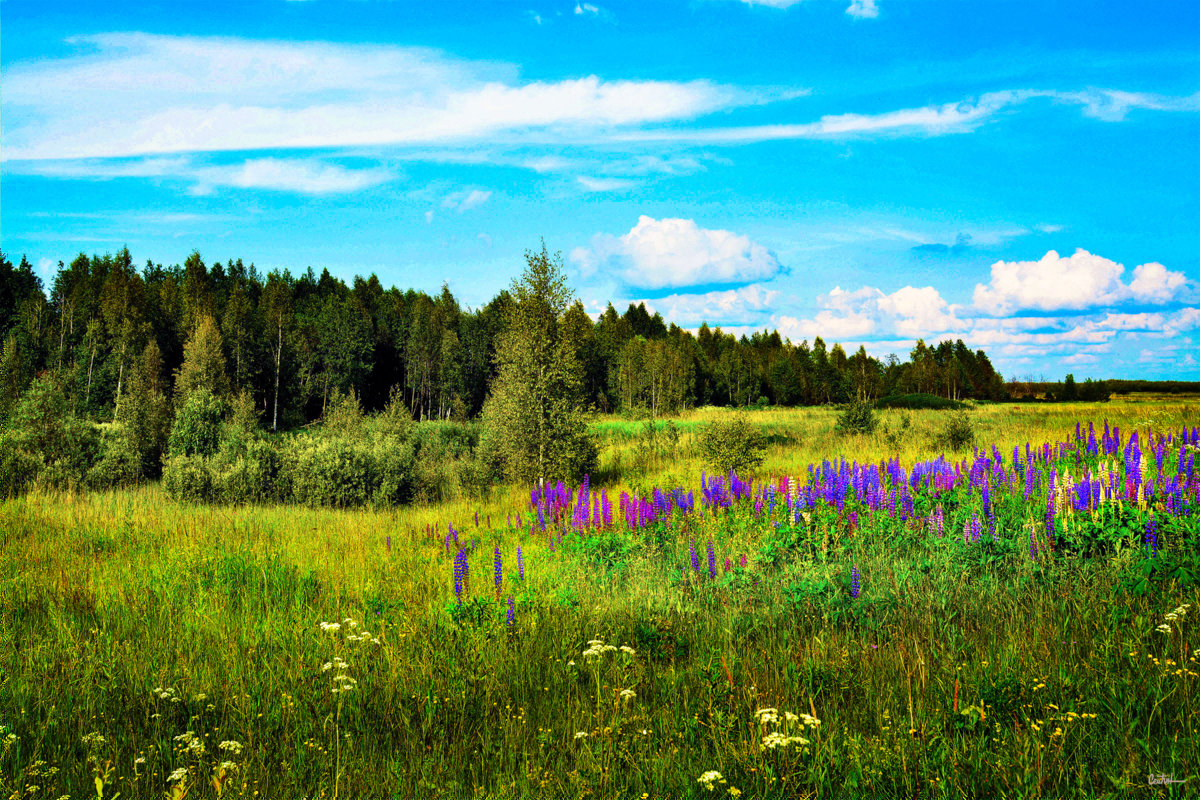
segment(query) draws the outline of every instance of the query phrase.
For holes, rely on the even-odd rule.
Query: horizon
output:
[[[538,2],[473,6],[319,0],[194,6],[7,2],[0,39],[3,251],[15,263],[26,254],[49,292],[57,262],[129,247],[136,263],[181,264],[190,251],[299,275],[309,266],[343,279],[376,274],[385,286],[435,293],[444,281],[462,302],[478,308],[507,286],[540,236],[562,259],[589,314],[636,303],[689,331],[705,323],[737,335],[771,329],[795,343],[817,336],[878,357],[949,338],[983,350],[1003,376],[1198,380],[1195,333],[1200,327],[1200,225],[1200,136],[1200,7],[1187,3],[1105,5],[1016,3],[977,7],[892,0],[705,0],[672,4]]]

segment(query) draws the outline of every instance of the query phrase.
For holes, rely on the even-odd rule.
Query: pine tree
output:
[[[563,319],[573,299],[558,252],[552,258],[543,243],[541,253],[525,252],[527,267],[512,287],[513,301],[497,345],[498,374],[484,408],[484,426],[499,455],[507,477],[514,481],[543,483],[560,478],[576,479],[593,466],[597,451],[587,432],[581,406],[581,373],[571,337],[564,335]]]

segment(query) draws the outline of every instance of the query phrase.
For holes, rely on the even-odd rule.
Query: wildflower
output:
[[[620,693],[620,699],[624,701],[631,701],[636,698],[636,692],[631,689],[623,689]]]
[[[623,645],[618,649],[622,652],[628,655],[633,656],[636,654],[634,649],[627,645]]]
[[[502,586],[502,558],[498,542],[494,547],[494,583],[498,599]]]
[[[243,745],[237,741],[233,740],[228,740],[220,742],[219,749],[229,752],[233,755],[240,755],[243,749]]]
[[[759,708],[755,715],[760,724],[778,724],[779,718],[777,709],[773,708]]]
[[[321,622],[320,625],[322,632],[335,633],[339,631],[341,627],[341,624],[337,622]]]
[[[574,739],[579,740],[587,737],[588,733],[584,731],[577,731],[574,736]]]
[[[508,600],[508,606],[506,614],[506,623],[508,628],[511,629],[514,623],[515,615],[514,599],[510,596]]]
[[[858,598],[860,591],[859,571],[856,564],[852,568],[852,573],[851,590],[852,598]]]
[[[716,569],[716,557],[713,543],[710,539],[707,544],[707,553],[709,577],[715,579],[717,574]]]
[[[1164,623],[1159,625],[1156,629],[1158,632],[1165,633],[1169,634],[1171,632],[1171,628],[1168,624]]]
[[[517,559],[519,579],[524,581],[525,576],[523,558],[523,552],[521,547],[517,545]]]
[[[714,782],[723,781],[723,776],[719,771],[711,770],[704,773],[699,777],[697,782],[704,786],[708,791],[714,791]]]
[[[764,736],[762,742],[763,746],[769,749],[785,748],[791,744],[795,744],[803,746],[809,744],[809,741],[799,736],[789,736],[783,733],[777,732],[772,732]]]
[[[1157,532],[1157,522],[1155,517],[1151,515],[1145,526],[1144,543],[1150,558],[1156,558],[1158,543]]]
[[[568,660],[567,666],[572,666],[570,667],[576,666],[576,662],[574,660],[570,660],[569,662]]]
[[[175,770],[168,776],[167,780],[171,783],[183,780],[188,775],[188,770],[182,767]]]
[[[695,544],[693,541],[690,546],[690,558],[693,572],[698,574],[700,571],[700,562],[695,548]]]

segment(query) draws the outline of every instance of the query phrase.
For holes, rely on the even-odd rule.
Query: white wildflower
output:
[[[1156,629],[1158,632],[1165,633],[1169,634],[1172,630],[1170,626],[1164,623],[1159,625]]]
[[[778,710],[774,708],[759,708],[755,716],[760,724],[778,724],[779,720]]]
[[[339,631],[341,627],[341,624],[336,622],[321,622],[320,625],[322,632],[335,633]]]
[[[627,645],[624,645],[619,648],[621,652],[625,653],[631,656],[636,655],[635,650],[631,647]]]
[[[584,731],[577,731],[573,737],[577,740],[588,737],[588,733]]]
[[[240,755],[243,749],[243,745],[239,742],[235,740],[228,740],[220,742],[219,749],[229,752],[234,755]]]
[[[704,773],[698,778],[697,782],[704,786],[709,792],[714,790],[713,784],[717,782],[723,782],[723,776],[719,771],[711,770]]]
[[[631,701],[636,698],[636,692],[631,689],[623,689],[620,693],[620,699],[624,701]]]
[[[182,768],[182,767],[173,771],[168,777],[168,782],[174,782],[186,779],[188,772],[187,768]]]

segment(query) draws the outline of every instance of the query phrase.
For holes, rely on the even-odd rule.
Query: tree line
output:
[[[76,414],[97,421],[115,420],[132,380],[152,380],[168,399],[178,396],[186,341],[201,326],[218,342],[223,361],[213,378],[219,391],[250,396],[264,426],[273,430],[297,428],[324,416],[334,395],[352,393],[367,412],[385,408],[395,389],[414,419],[474,418],[480,414],[498,368],[497,345],[514,297],[507,289],[480,308],[464,308],[445,284],[438,294],[384,287],[376,275],[345,282],[324,270],[262,272],[238,259],[208,264],[194,251],[182,264],[167,267],[147,261],[139,270],[126,247],[114,254],[78,256],[67,265],[61,261],[50,285],[45,288],[25,256],[15,266],[0,253],[0,375],[8,408],[38,373],[51,369],[58,373]],[[1005,386],[984,352],[967,348],[963,342],[917,343],[906,361],[872,358],[862,347],[852,354],[820,337],[794,344],[767,330],[742,337],[703,324],[695,335],[636,304],[619,313],[611,304],[594,321],[577,299],[563,310],[563,328],[571,342],[583,404],[604,413],[643,409],[658,416],[696,405],[806,405],[876,398],[892,394],[929,393],[951,398],[1000,399]]]

